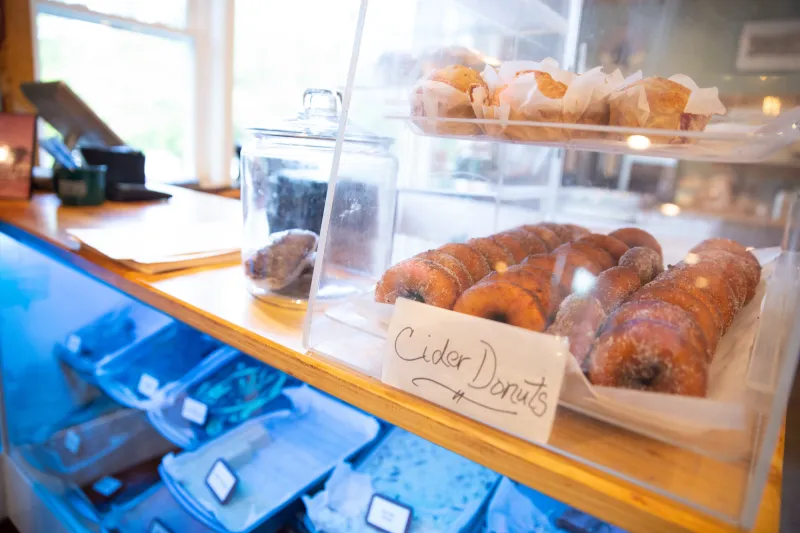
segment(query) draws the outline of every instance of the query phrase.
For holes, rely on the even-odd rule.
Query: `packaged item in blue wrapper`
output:
[[[225,347],[218,350],[182,379],[164,391],[163,400],[158,407],[149,412],[150,421],[164,436],[182,448],[193,449],[204,442],[215,438],[251,419],[273,411],[291,408],[290,400],[281,394],[285,386],[299,386],[299,381],[249,356],[229,347]]]
[[[219,342],[212,338],[178,322],[172,322],[170,325],[147,337],[139,340],[126,348],[100,360],[95,371],[96,384],[113,398],[124,405],[144,409],[155,408],[161,400],[161,391],[184,376],[204,359],[209,354],[220,346]]]
[[[482,517],[482,511],[498,482],[499,475],[486,468],[399,428],[395,428],[354,468],[346,464],[340,465],[326,483],[324,490],[310,497],[304,497],[307,513],[304,524],[311,532],[340,533],[374,533],[375,529],[367,524],[367,512],[375,494],[411,509],[411,520],[408,533],[457,532],[471,531]]]
[[[141,340],[151,336],[173,323],[172,319],[161,313],[141,304],[131,303],[108,312],[75,331],[68,334],[55,348],[56,355],[88,382],[93,382],[98,365],[104,359],[113,358]]]
[[[274,531],[290,518],[282,516],[285,511],[338,464],[350,457],[376,437],[380,426],[375,419],[306,386],[284,389],[283,393],[291,403],[291,409],[272,412],[252,420],[213,440],[208,441],[195,450],[177,455],[169,454],[163,460],[160,470],[162,479],[178,502],[196,518],[217,532],[246,532],[271,523]]]

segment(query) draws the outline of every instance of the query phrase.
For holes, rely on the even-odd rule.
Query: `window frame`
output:
[[[82,5],[73,5],[51,0],[30,0],[31,28],[35,80],[39,80],[40,72],[38,49],[37,16],[41,14],[109,26],[115,29],[148,35],[189,44],[192,56],[193,111],[189,126],[192,136],[187,155],[194,163],[195,180],[201,188],[222,188],[233,184],[230,173],[231,161],[234,155],[232,109],[233,63],[233,34],[235,0],[187,0],[186,24],[183,29],[163,24],[143,22],[133,18],[94,11]]]

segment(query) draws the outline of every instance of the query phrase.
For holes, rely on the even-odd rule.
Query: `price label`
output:
[[[150,524],[148,529],[148,533],[171,533],[173,532],[157,519],[153,519]]]
[[[200,426],[204,426],[207,420],[208,412],[208,407],[207,405],[192,398],[186,397],[183,402],[181,412],[182,417],[187,420]]]
[[[66,341],[66,346],[67,350],[74,354],[78,353],[80,351],[82,343],[81,338],[75,334],[70,334]]]
[[[406,533],[408,532],[413,514],[412,508],[393,500],[379,494],[374,494],[370,502],[366,515],[366,523],[370,526],[384,533]]]
[[[571,355],[564,339],[403,299],[398,299],[389,328],[386,345],[387,352],[382,374],[383,382],[500,429],[532,441],[545,443],[549,439],[564,375],[566,362]]]
[[[111,476],[105,476],[92,485],[92,489],[97,493],[105,497],[109,497],[116,493],[122,486],[122,482]]]
[[[150,398],[158,391],[159,387],[159,380],[149,374],[143,373],[140,378],[137,388],[138,392],[144,396]]]
[[[73,430],[71,429],[66,431],[64,438],[64,446],[67,450],[73,454],[77,454],[80,450],[81,440],[79,435]]]
[[[233,494],[238,483],[238,479],[226,462],[222,459],[218,459],[213,465],[206,477],[206,484],[221,504],[225,504],[229,502]]]

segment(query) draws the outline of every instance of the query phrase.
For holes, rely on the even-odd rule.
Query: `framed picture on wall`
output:
[[[760,71],[758,72],[800,70],[800,19],[761,21],[746,23],[740,35],[736,66],[739,71]]]
[[[36,141],[36,115],[24,114],[0,113],[0,199],[29,199],[32,192],[32,174]]]

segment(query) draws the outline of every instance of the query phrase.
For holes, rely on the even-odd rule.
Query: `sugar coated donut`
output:
[[[760,267],[760,263],[753,253],[749,251],[746,247],[735,241],[729,239],[719,238],[711,238],[703,241],[691,249],[689,253],[696,253],[707,250],[723,250],[742,257],[755,265]]]
[[[584,254],[599,266],[602,271],[617,265],[608,252],[603,249],[590,243],[585,242],[581,243],[576,242],[572,242],[561,245],[554,253],[558,254],[560,250],[568,249],[575,250]]]
[[[547,247],[543,241],[535,234],[528,231],[521,227],[518,227],[504,232],[512,235],[516,235],[525,247],[526,249],[527,255],[533,255],[548,252]]]
[[[562,243],[570,242],[572,238],[572,231],[560,224],[553,223],[547,222],[542,222],[537,225],[547,228],[554,232]]]
[[[529,254],[526,247],[521,240],[519,236],[505,232],[493,235],[488,238],[507,249],[513,257],[513,264],[517,264],[524,260]]]
[[[624,304],[611,314],[603,325],[599,332],[601,334],[606,331],[613,329],[624,323],[637,319],[660,322],[673,326],[686,339],[690,346],[703,356],[709,363],[713,357],[713,352],[709,350],[709,345],[703,332],[691,315],[676,305],[661,301],[649,300],[640,300],[632,302],[628,302]]]
[[[551,252],[563,243],[556,233],[546,227],[539,225],[525,225],[521,227],[526,231],[527,231],[537,236],[545,245],[547,249],[546,252]]]
[[[609,235],[616,238],[624,243],[631,248],[641,246],[649,248],[657,252],[660,257],[663,257],[662,248],[656,239],[652,235],[645,231],[638,228],[628,227],[611,232]]]
[[[532,268],[537,269],[545,270],[551,273],[554,272],[556,265],[556,257],[548,254],[539,254],[529,257],[518,266],[528,269]]]
[[[474,249],[483,255],[487,261],[492,271],[503,270],[512,265],[516,264],[514,257],[510,251],[505,247],[497,242],[489,238],[475,238],[467,241],[466,244]]]
[[[599,302],[593,296],[573,294],[567,297],[560,306],[555,319],[547,332],[553,335],[568,337],[570,345],[570,351],[582,367],[590,351],[597,330],[606,318],[606,314]]]
[[[471,247],[461,243],[451,243],[440,247],[439,250],[448,254],[456,258],[462,263],[469,273],[474,283],[478,282],[492,271],[486,258],[479,252]]]
[[[630,298],[630,302],[654,300],[671,304],[679,307],[689,314],[700,328],[708,344],[708,348],[712,354],[715,352],[721,332],[717,324],[718,319],[712,310],[700,299],[690,293],[679,288],[666,286],[659,286],[651,284],[634,293]]]
[[[589,378],[592,383],[602,386],[620,387],[664,393],[701,397],[706,395],[708,379],[708,364],[702,355],[695,352],[686,340],[675,327],[664,323],[645,320],[632,320],[602,334],[597,340],[589,357]]]
[[[429,260],[414,258],[410,258],[394,265],[385,272],[377,284],[374,298],[377,302],[393,304],[399,297],[412,299],[427,304],[451,310],[460,292],[459,283],[454,275],[443,267]]]
[[[563,224],[571,233],[571,240],[576,241],[585,236],[591,234],[591,231],[584,227],[579,225],[573,224]]]
[[[552,317],[561,301],[560,292],[553,279],[552,274],[544,270],[538,270],[534,269],[526,270],[520,265],[510,267],[506,272],[496,272],[492,273],[485,278],[481,283],[487,283],[495,281],[504,281],[518,285],[535,295],[539,301],[548,318]]]
[[[573,292],[573,282],[575,273],[578,269],[582,269],[596,277],[603,270],[593,260],[583,253],[573,249],[565,248],[552,253],[555,258],[555,266],[553,271],[562,286],[569,292]]]
[[[701,263],[690,265],[683,263],[679,263],[662,274],[665,280],[671,281],[681,279],[686,281],[701,291],[705,291],[711,296],[722,319],[723,331],[728,328],[743,304],[739,299],[731,286],[726,279],[722,271],[714,265],[707,263]]]
[[[613,267],[601,273],[597,278],[592,293],[601,305],[607,314],[624,302],[636,291],[641,287],[639,277],[636,271],[627,267]]]
[[[487,283],[483,282],[475,285],[463,293],[454,304],[453,311],[505,323],[534,331],[544,331],[547,319],[535,295],[518,285],[503,281],[495,281]]]
[[[421,259],[429,260],[447,269],[450,273],[454,275],[459,284],[460,292],[462,292],[474,284],[474,281],[464,265],[455,257],[440,250],[430,250],[421,253],[416,256]]]
[[[575,241],[579,243],[587,242],[603,249],[610,255],[616,266],[623,254],[628,251],[629,247],[617,238],[608,235],[596,234],[588,234]]]
[[[744,257],[719,249],[709,249],[696,252],[693,254],[701,261],[710,261],[719,264],[724,270],[726,276],[730,283],[735,283],[740,292],[743,290],[745,294],[743,300],[745,304],[750,302],[755,295],[760,279],[761,269],[759,265],[755,264]],[[694,259],[690,255],[686,261],[689,262]]]
[[[623,254],[618,263],[621,266],[630,268],[636,271],[639,276],[642,286],[647,284],[663,271],[663,265],[661,257],[652,249],[645,247],[633,247]]]

